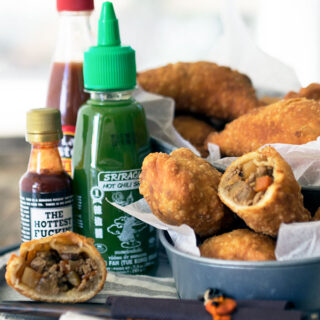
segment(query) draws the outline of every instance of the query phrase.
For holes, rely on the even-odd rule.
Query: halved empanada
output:
[[[51,302],[70,303],[83,302],[93,297],[102,289],[105,282],[107,272],[105,262],[96,248],[95,249],[93,239],[82,236],[72,232],[65,232],[48,237],[34,240],[21,244],[20,249],[20,256],[12,255],[8,263],[5,277],[8,284],[22,294],[34,300]]]
[[[287,163],[274,148],[268,146],[260,150],[246,154],[233,162],[226,170],[221,179],[218,189],[218,194],[223,203],[234,211],[238,216],[244,220],[247,225],[255,231],[259,232],[272,236],[276,236],[282,222],[287,223],[305,221],[309,221],[311,218],[310,213],[303,207],[303,197],[301,193],[301,189],[294,176],[291,168]]]

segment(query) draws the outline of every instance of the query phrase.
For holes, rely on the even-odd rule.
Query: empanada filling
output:
[[[228,176],[227,183],[225,189],[229,197],[233,198],[233,201],[240,205],[250,206],[258,203],[263,197],[268,188],[272,185],[273,181],[273,167],[266,162],[267,161],[260,162],[256,160],[251,160],[234,169]]]
[[[94,260],[90,258],[85,252],[77,253],[60,253],[57,251],[52,249],[49,251],[41,251],[37,252],[35,257],[31,261],[25,268],[21,277],[21,282],[31,288],[42,294],[51,295],[49,294],[55,295],[66,292],[73,289],[80,291],[92,288],[97,280],[97,266]]]

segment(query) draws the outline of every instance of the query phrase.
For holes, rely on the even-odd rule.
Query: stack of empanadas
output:
[[[214,236],[204,242],[200,247],[201,255],[224,259],[251,260],[265,260],[274,259],[275,240],[281,223],[291,223],[311,220],[311,214],[303,207],[303,198],[300,187],[295,179],[291,168],[275,149],[271,147],[266,147],[260,150],[249,153],[239,158],[230,165],[222,176],[209,163],[193,154],[190,150],[182,148],[174,151],[171,155],[156,153],[151,154],[144,159],[140,181],[140,191],[150,206],[153,213],[166,223],[177,225],[186,224],[193,228],[196,234],[202,237]],[[239,228],[230,210],[243,220],[249,230]],[[223,232],[231,229],[238,229],[227,233]]]
[[[260,105],[249,77],[227,67],[221,66],[214,63],[203,61],[192,63],[182,62],[171,64],[158,68],[139,73],[137,79],[141,87],[147,91],[171,97],[175,100],[176,112],[177,119],[174,123],[175,128],[185,139],[189,141],[198,149],[202,156],[208,156],[207,148],[204,144],[206,139],[210,132],[222,128],[225,122],[235,119]]]
[[[303,144],[316,139],[320,134],[320,84],[313,83],[297,92],[290,91],[281,101],[282,97],[264,97],[258,101],[255,90],[250,80],[247,76],[227,67],[219,66],[214,63],[201,61],[193,63],[177,63],[139,73],[138,82],[145,90],[171,97],[176,101],[176,115],[187,114],[187,118],[181,118],[174,125],[179,133],[196,147],[203,157],[208,155],[208,143],[217,144],[220,148],[223,156],[240,156],[246,153],[253,151],[266,144],[274,143]],[[208,127],[214,127],[218,132],[209,132]],[[190,121],[190,117],[201,118],[194,121]]]

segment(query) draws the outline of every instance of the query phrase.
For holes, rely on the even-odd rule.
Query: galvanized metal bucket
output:
[[[269,261],[265,262],[237,261],[215,259],[200,257],[196,257],[186,254],[175,249],[168,234],[164,231],[160,231],[160,240],[167,253],[172,270],[179,296],[184,299],[196,299],[203,294],[207,288],[216,288],[222,290],[223,293],[236,299],[251,299],[284,300],[293,302],[296,308],[307,310],[320,308],[320,257],[290,261]]]

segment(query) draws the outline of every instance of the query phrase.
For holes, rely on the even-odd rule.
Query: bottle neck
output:
[[[55,174],[63,172],[63,167],[58,148],[58,141],[53,141],[55,142],[50,142],[32,143],[31,153],[29,158],[28,171],[31,172],[41,174]]]
[[[69,62],[74,61],[79,62],[83,61],[83,54],[89,47],[93,45],[94,41],[90,25],[90,19],[91,11],[63,11],[59,13],[59,27],[57,43],[55,52],[54,57],[54,61],[59,62]]]
[[[86,91],[90,93],[90,99],[102,102],[107,101],[114,101],[114,102],[127,100],[131,100],[132,98],[132,90],[128,91],[117,91],[113,92],[109,91]]]

